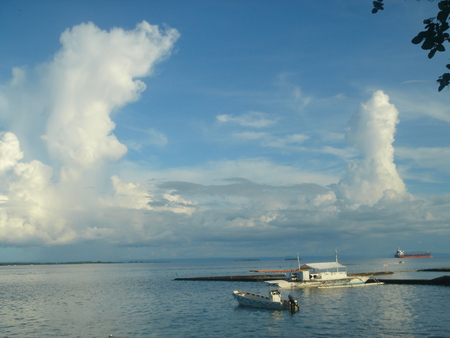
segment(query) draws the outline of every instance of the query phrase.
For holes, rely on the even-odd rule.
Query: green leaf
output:
[[[436,50],[437,49],[433,49],[428,53],[428,57],[429,59],[433,58],[434,54],[435,56]]]
[[[440,84],[438,90],[439,92],[444,88],[450,84],[450,73],[445,73],[441,76],[440,76],[438,80],[436,81]]]
[[[444,80],[443,80],[441,76],[437,81],[439,84],[438,92],[439,90],[439,92],[448,85],[448,83],[446,84]]]
[[[445,11],[443,10],[448,10],[448,5],[449,7],[450,3],[449,1],[442,1],[438,3],[438,7],[439,9]]]
[[[428,50],[433,48],[435,44],[433,39],[430,39],[426,38],[421,47],[422,49],[427,50]]]
[[[422,36],[418,35],[412,39],[411,42],[414,44],[418,44],[422,42],[424,38]]]
[[[377,1],[373,1],[373,3],[374,9],[381,10],[385,9],[383,7],[383,5],[382,0],[375,0]]]
[[[447,20],[449,13],[446,11],[440,11],[437,16],[437,20],[441,22],[443,22]]]

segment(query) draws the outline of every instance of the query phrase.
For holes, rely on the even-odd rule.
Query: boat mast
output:
[[[338,262],[338,253],[336,248],[335,250],[335,260],[337,264]],[[339,270],[338,266],[337,268],[336,266],[336,272],[340,271]]]
[[[298,265],[298,269],[300,272],[300,260],[298,252],[297,255],[297,259]]]

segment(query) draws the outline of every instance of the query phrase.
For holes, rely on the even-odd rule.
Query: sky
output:
[[[450,133],[449,90],[438,92],[436,80],[446,69],[449,53],[439,53],[432,59],[410,40],[423,28],[423,20],[437,14],[437,2],[386,0],[385,10],[372,15],[372,1],[351,0],[319,1],[269,0],[77,1],[0,1],[0,244],[0,261],[107,261],[147,259],[243,258],[333,255],[336,248],[343,257],[392,257],[398,247],[406,251],[429,251],[433,254],[450,253]]]

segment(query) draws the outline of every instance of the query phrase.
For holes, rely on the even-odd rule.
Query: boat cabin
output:
[[[337,262],[326,262],[324,263],[316,263],[304,264],[300,267],[300,271],[294,272],[290,274],[289,280],[294,281],[318,281],[333,280],[343,278],[347,278],[347,267]]]
[[[269,296],[269,300],[273,302],[281,302],[281,294],[279,290],[270,290]]]

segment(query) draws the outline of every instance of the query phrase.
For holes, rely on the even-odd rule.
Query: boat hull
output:
[[[240,305],[245,306],[259,308],[263,308],[277,310],[285,310],[289,309],[289,300],[281,300],[281,302],[275,302],[270,300],[269,297],[264,296],[252,293],[237,290],[233,291],[233,295]]]
[[[323,288],[344,287],[348,287],[365,286],[367,281],[370,276],[360,276],[356,277],[341,279],[329,280],[319,281],[289,281],[283,280],[269,281],[268,283],[277,285],[281,288],[295,288],[293,289],[302,288]]]
[[[424,253],[422,254],[397,254],[396,253],[395,258],[429,258],[431,257],[430,253]]]

